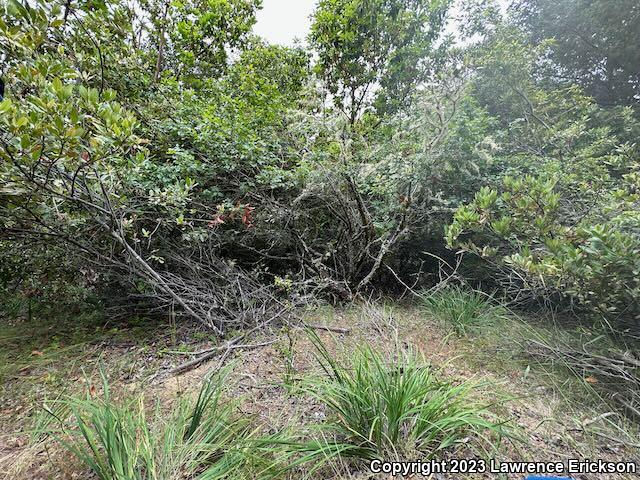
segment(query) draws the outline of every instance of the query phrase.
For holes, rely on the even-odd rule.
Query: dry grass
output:
[[[473,338],[453,336],[417,308],[366,304],[343,310],[324,308],[306,313],[307,322],[350,329],[349,335],[318,330],[319,336],[332,354],[339,356],[352,352],[356,346],[366,344],[385,355],[390,355],[399,348],[411,348],[423,356],[452,382],[475,381],[485,385],[475,393],[479,401],[496,404],[491,408],[502,418],[507,418],[523,440],[503,443],[498,455],[501,460],[559,460],[577,457],[608,460],[624,460],[636,458],[638,449],[630,445],[635,441],[634,430],[613,415],[600,416],[607,411],[594,406],[578,406],[564,393],[561,379],[555,384],[515,359],[501,358],[499,362],[487,361],[497,350],[492,332],[476,334]],[[6,479],[87,478],[81,465],[68,461],[52,443],[29,446],[28,433],[34,406],[48,393],[36,386],[43,375],[53,374],[74,380],[70,387],[79,391],[98,378],[97,366],[102,365],[110,376],[115,395],[144,391],[149,402],[158,402],[168,410],[178,397],[193,394],[202,379],[217,364],[215,360],[177,377],[149,382],[149,378],[155,371],[179,363],[183,355],[162,353],[167,351],[197,350],[211,345],[210,339],[179,332],[176,336],[157,332],[144,335],[144,341],[138,341],[121,332],[117,340],[88,342],[77,355],[63,355],[47,364],[46,371],[36,367],[29,369],[29,380],[24,385],[18,372],[2,385],[2,429],[0,433],[0,477],[4,471]],[[232,395],[240,399],[240,411],[255,416],[255,423],[266,433],[286,430],[304,434],[323,422],[329,413],[320,402],[295,392],[302,377],[319,371],[312,344],[303,330],[265,332],[256,342],[277,337],[278,343],[253,350],[236,352],[237,363],[231,378]],[[327,465],[312,478],[354,479],[373,478],[366,470],[339,461]],[[305,466],[289,478],[303,478]],[[625,476],[599,476],[619,480]]]

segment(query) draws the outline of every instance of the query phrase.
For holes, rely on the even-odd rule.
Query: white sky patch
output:
[[[288,46],[294,46],[297,39],[305,45],[307,36],[309,32],[311,23],[310,16],[313,12],[316,6],[317,0],[263,0],[263,8],[257,12],[257,22],[254,28],[254,33],[261,36],[270,43]]]
[[[295,45],[297,40],[305,46],[311,23],[310,17],[316,6],[318,0],[263,0],[263,8],[257,12],[257,22],[253,29],[254,33],[264,38],[269,43],[290,46]],[[451,33],[457,36],[457,23],[454,19],[461,14],[460,0],[455,0],[449,15],[450,20],[445,29],[445,33]],[[509,0],[498,0],[498,4],[505,10]]]

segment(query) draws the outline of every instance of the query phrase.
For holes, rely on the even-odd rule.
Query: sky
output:
[[[292,46],[296,38],[304,42],[304,40],[310,28],[310,21],[309,17],[313,11],[316,4],[317,0],[263,0],[263,8],[257,14],[257,22],[254,28],[254,32],[264,38],[270,43]]]
[[[310,28],[310,17],[318,0],[263,0],[263,8],[257,14],[257,22],[254,28],[254,32],[267,40],[268,42],[287,46],[294,46],[296,38],[304,42]],[[456,1],[452,11],[454,17],[460,11]],[[455,24],[450,24],[446,30],[455,34]],[[509,0],[499,0],[500,5],[505,8]]]

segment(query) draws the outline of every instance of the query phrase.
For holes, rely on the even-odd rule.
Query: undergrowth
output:
[[[270,460],[254,454],[253,447],[262,441],[252,428],[250,419],[239,417],[236,413],[237,402],[223,400],[228,371],[206,379],[195,401],[182,397],[170,415],[164,415],[159,406],[147,415],[142,395],[120,403],[111,397],[108,383],[104,379],[102,396],[72,397],[56,401],[56,410],[48,406],[45,413],[54,418],[55,422],[39,421],[42,430],[36,435],[50,434],[55,438],[101,480],[174,480],[186,478],[205,480],[236,478],[269,478]],[[72,429],[58,412],[71,411]]]
[[[548,405],[555,405],[552,415],[568,428],[583,434],[581,449],[592,448],[604,439],[636,449],[640,442],[637,419],[621,406],[619,401],[634,393],[634,388],[629,388],[629,381],[635,382],[638,374],[632,371],[622,372],[623,358],[630,359],[630,353],[616,346],[609,336],[581,326],[564,318],[520,318],[515,315],[505,315],[502,320],[483,329],[481,334],[468,339],[461,339],[462,358],[474,369],[488,369],[504,377],[517,379],[531,391],[533,396],[542,394],[549,399]],[[607,365],[613,358],[617,369],[611,370]],[[568,441],[575,442],[572,436]]]
[[[464,335],[483,326],[494,322],[503,316],[501,308],[492,304],[491,300],[482,292],[468,289],[458,286],[449,286],[422,297],[422,303],[427,312],[442,321],[458,335]]]
[[[329,421],[323,428],[324,438],[335,438],[334,442],[320,442],[318,448],[325,451],[325,455],[333,449],[344,456],[366,459],[405,459],[428,458],[473,439],[470,446],[482,448],[486,452],[494,447],[492,443],[499,442],[505,432],[503,424],[492,419],[486,408],[472,401],[470,394],[477,386],[468,382],[457,384],[438,379],[435,373],[414,354],[398,351],[392,360],[386,361],[380,353],[369,347],[361,347],[354,352],[348,366],[344,366],[334,359],[317,336],[310,334],[318,353],[317,357],[325,376],[308,378],[303,390],[325,405],[329,414]]]

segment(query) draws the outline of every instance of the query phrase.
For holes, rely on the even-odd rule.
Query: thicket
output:
[[[222,336],[230,329],[256,327],[315,297],[344,302],[372,290],[393,293],[420,289],[455,274],[520,306],[541,303],[592,320],[603,320],[627,339],[637,333],[640,310],[640,175],[638,159],[638,62],[632,60],[639,36],[640,10],[634,2],[526,0],[515,1],[504,15],[493,1],[467,0],[457,10],[458,39],[445,32],[454,11],[449,0],[320,0],[313,16],[308,48],[269,45],[251,34],[260,0],[102,1],[5,1],[0,10],[0,55],[6,90],[0,107],[0,276],[4,299],[22,298],[43,303],[94,301],[112,315],[159,314],[171,310],[196,320]],[[601,11],[624,13],[625,29]]]

